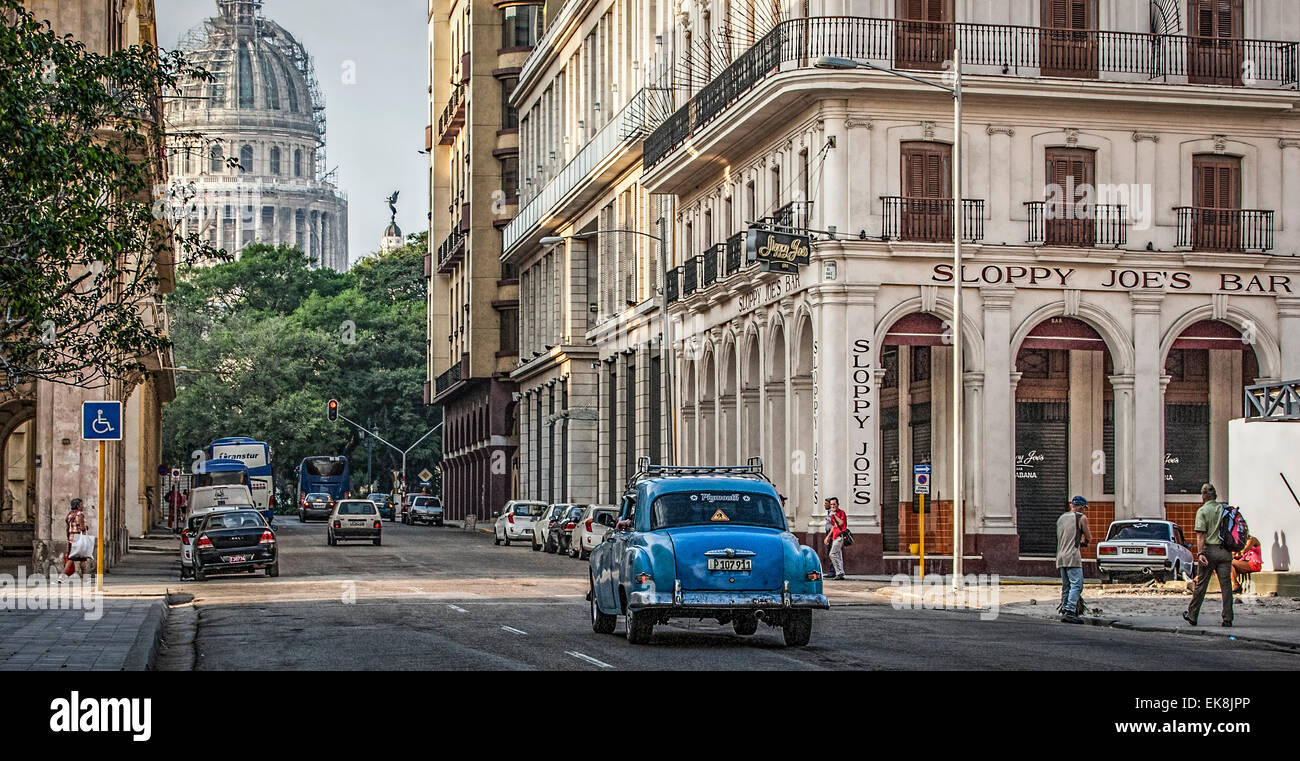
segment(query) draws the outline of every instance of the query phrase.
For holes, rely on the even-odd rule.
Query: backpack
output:
[[[1221,505],[1222,511],[1219,525],[1218,534],[1220,545],[1231,552],[1241,551],[1246,545],[1249,535],[1247,524],[1238,507],[1227,505],[1226,503]]]

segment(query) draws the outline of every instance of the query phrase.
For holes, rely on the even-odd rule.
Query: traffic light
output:
[[[338,404],[337,400],[332,399],[328,401],[327,408],[327,415],[329,422],[337,421],[338,415]]]

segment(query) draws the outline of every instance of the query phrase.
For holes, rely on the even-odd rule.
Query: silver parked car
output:
[[[1179,526],[1171,521],[1152,519],[1116,520],[1110,524],[1106,539],[1097,545],[1097,562],[1102,578],[1112,583],[1120,576],[1137,576],[1143,578],[1154,578],[1159,581],[1182,578],[1193,570],[1194,562],[1193,554]]]
[[[613,505],[589,505],[576,522],[569,542],[568,553],[571,557],[584,560],[588,558],[592,549],[603,542],[616,523],[617,507]]]

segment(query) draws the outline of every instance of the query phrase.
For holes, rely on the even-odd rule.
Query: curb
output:
[[[125,658],[123,670],[132,671],[151,671],[154,667],[159,643],[164,632],[168,613],[167,600],[165,596],[153,602],[133,645]]]
[[[1145,632],[1183,634],[1211,637],[1232,638],[1236,641],[1263,644],[1291,651],[1300,651],[1300,644],[1295,643],[1256,637],[1245,637],[1231,634],[1224,630],[1217,631],[1198,627],[1178,628],[1170,627],[1148,626],[1133,624],[1128,624],[1118,620],[1110,623],[1115,628]]]

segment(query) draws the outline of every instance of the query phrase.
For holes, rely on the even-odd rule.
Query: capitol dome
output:
[[[335,187],[325,162],[325,110],[309,53],[288,31],[262,14],[263,0],[216,0],[218,14],[188,32],[178,44],[190,60],[213,74],[213,81],[189,80],[182,84],[180,98],[168,98],[169,168],[173,182],[192,183],[198,194],[197,209],[192,209],[183,224],[184,234],[195,232],[234,254],[252,242],[294,245],[308,255],[317,266],[347,269],[347,200]]]

